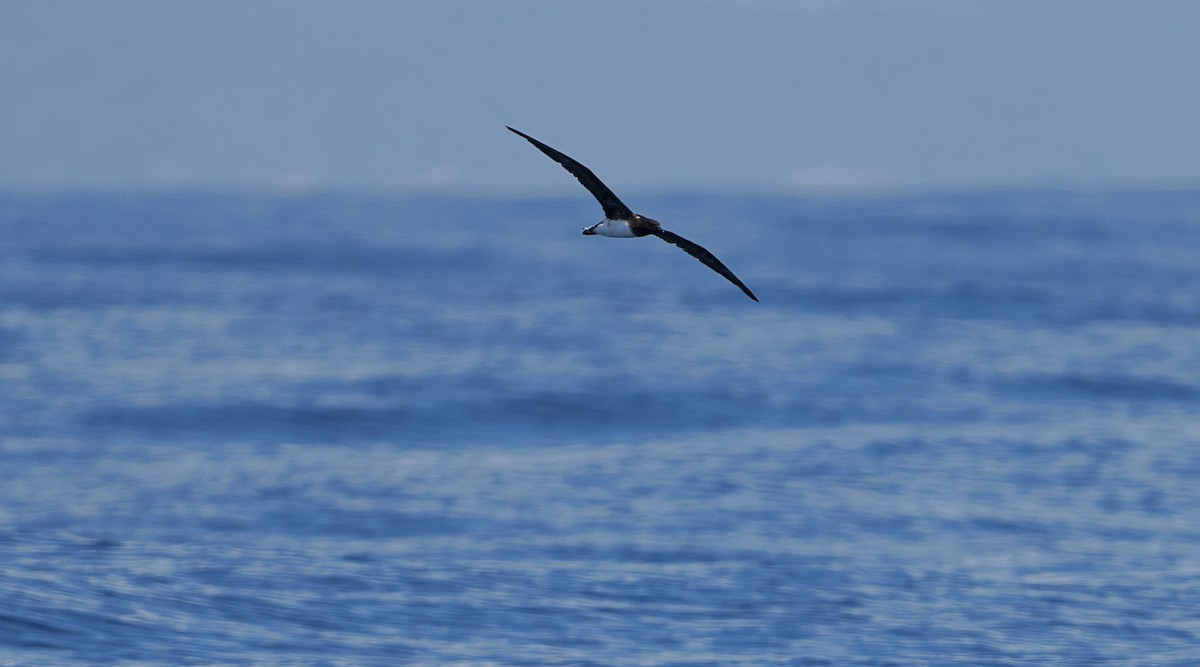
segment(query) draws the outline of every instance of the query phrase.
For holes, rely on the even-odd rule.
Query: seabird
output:
[[[511,127],[505,126],[512,132],[524,138],[546,155],[557,162],[578,179],[581,184],[596,198],[603,208],[605,219],[583,230],[584,235],[600,235],[626,238],[653,235],[680,248],[736,285],[750,298],[757,302],[757,297],[727,267],[705,248],[678,235],[663,229],[658,221],[635,213],[622,202],[591,170],[572,158],[537,140]]]

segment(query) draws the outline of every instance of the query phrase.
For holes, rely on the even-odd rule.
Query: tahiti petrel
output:
[[[604,220],[583,230],[584,235],[601,235],[613,237],[638,237],[654,235],[667,242],[679,247],[736,285],[750,298],[757,302],[757,297],[727,267],[705,248],[678,235],[663,229],[659,222],[635,213],[630,209],[589,169],[570,157],[531,137],[511,127],[506,128],[527,140],[549,157],[557,162],[578,179],[583,186],[589,190],[602,206],[605,216]]]

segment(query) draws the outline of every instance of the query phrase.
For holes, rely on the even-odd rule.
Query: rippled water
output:
[[[682,252],[655,239],[613,240],[579,235],[600,213],[586,196],[554,200],[196,195],[2,195],[0,209],[0,664],[126,664],[971,665],[1200,664],[1200,193],[1068,193],[1031,191],[845,199],[659,196],[629,203],[713,251],[761,297],[760,305]]]

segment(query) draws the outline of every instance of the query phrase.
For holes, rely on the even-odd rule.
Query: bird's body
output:
[[[583,230],[583,235],[598,235],[621,238],[629,238],[653,235],[679,247],[721,275],[741,289],[747,296],[757,302],[757,297],[730,270],[705,248],[669,231],[663,229],[657,221],[635,213],[629,208],[585,166],[566,155],[515,129],[506,128],[524,138],[549,157],[557,162],[578,179],[600,203],[604,211],[605,219]]]
[[[660,224],[656,221],[637,214],[632,214],[628,219],[612,219],[608,218],[583,230],[583,235],[599,235],[624,238],[639,237],[656,234],[663,231]]]
[[[614,220],[606,219],[583,230],[584,235],[600,235],[618,238],[631,238],[639,236],[626,220]]]

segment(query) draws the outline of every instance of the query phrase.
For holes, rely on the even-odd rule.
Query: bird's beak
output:
[[[595,229],[602,223],[598,223],[582,230],[583,235],[595,235],[596,233]]]

